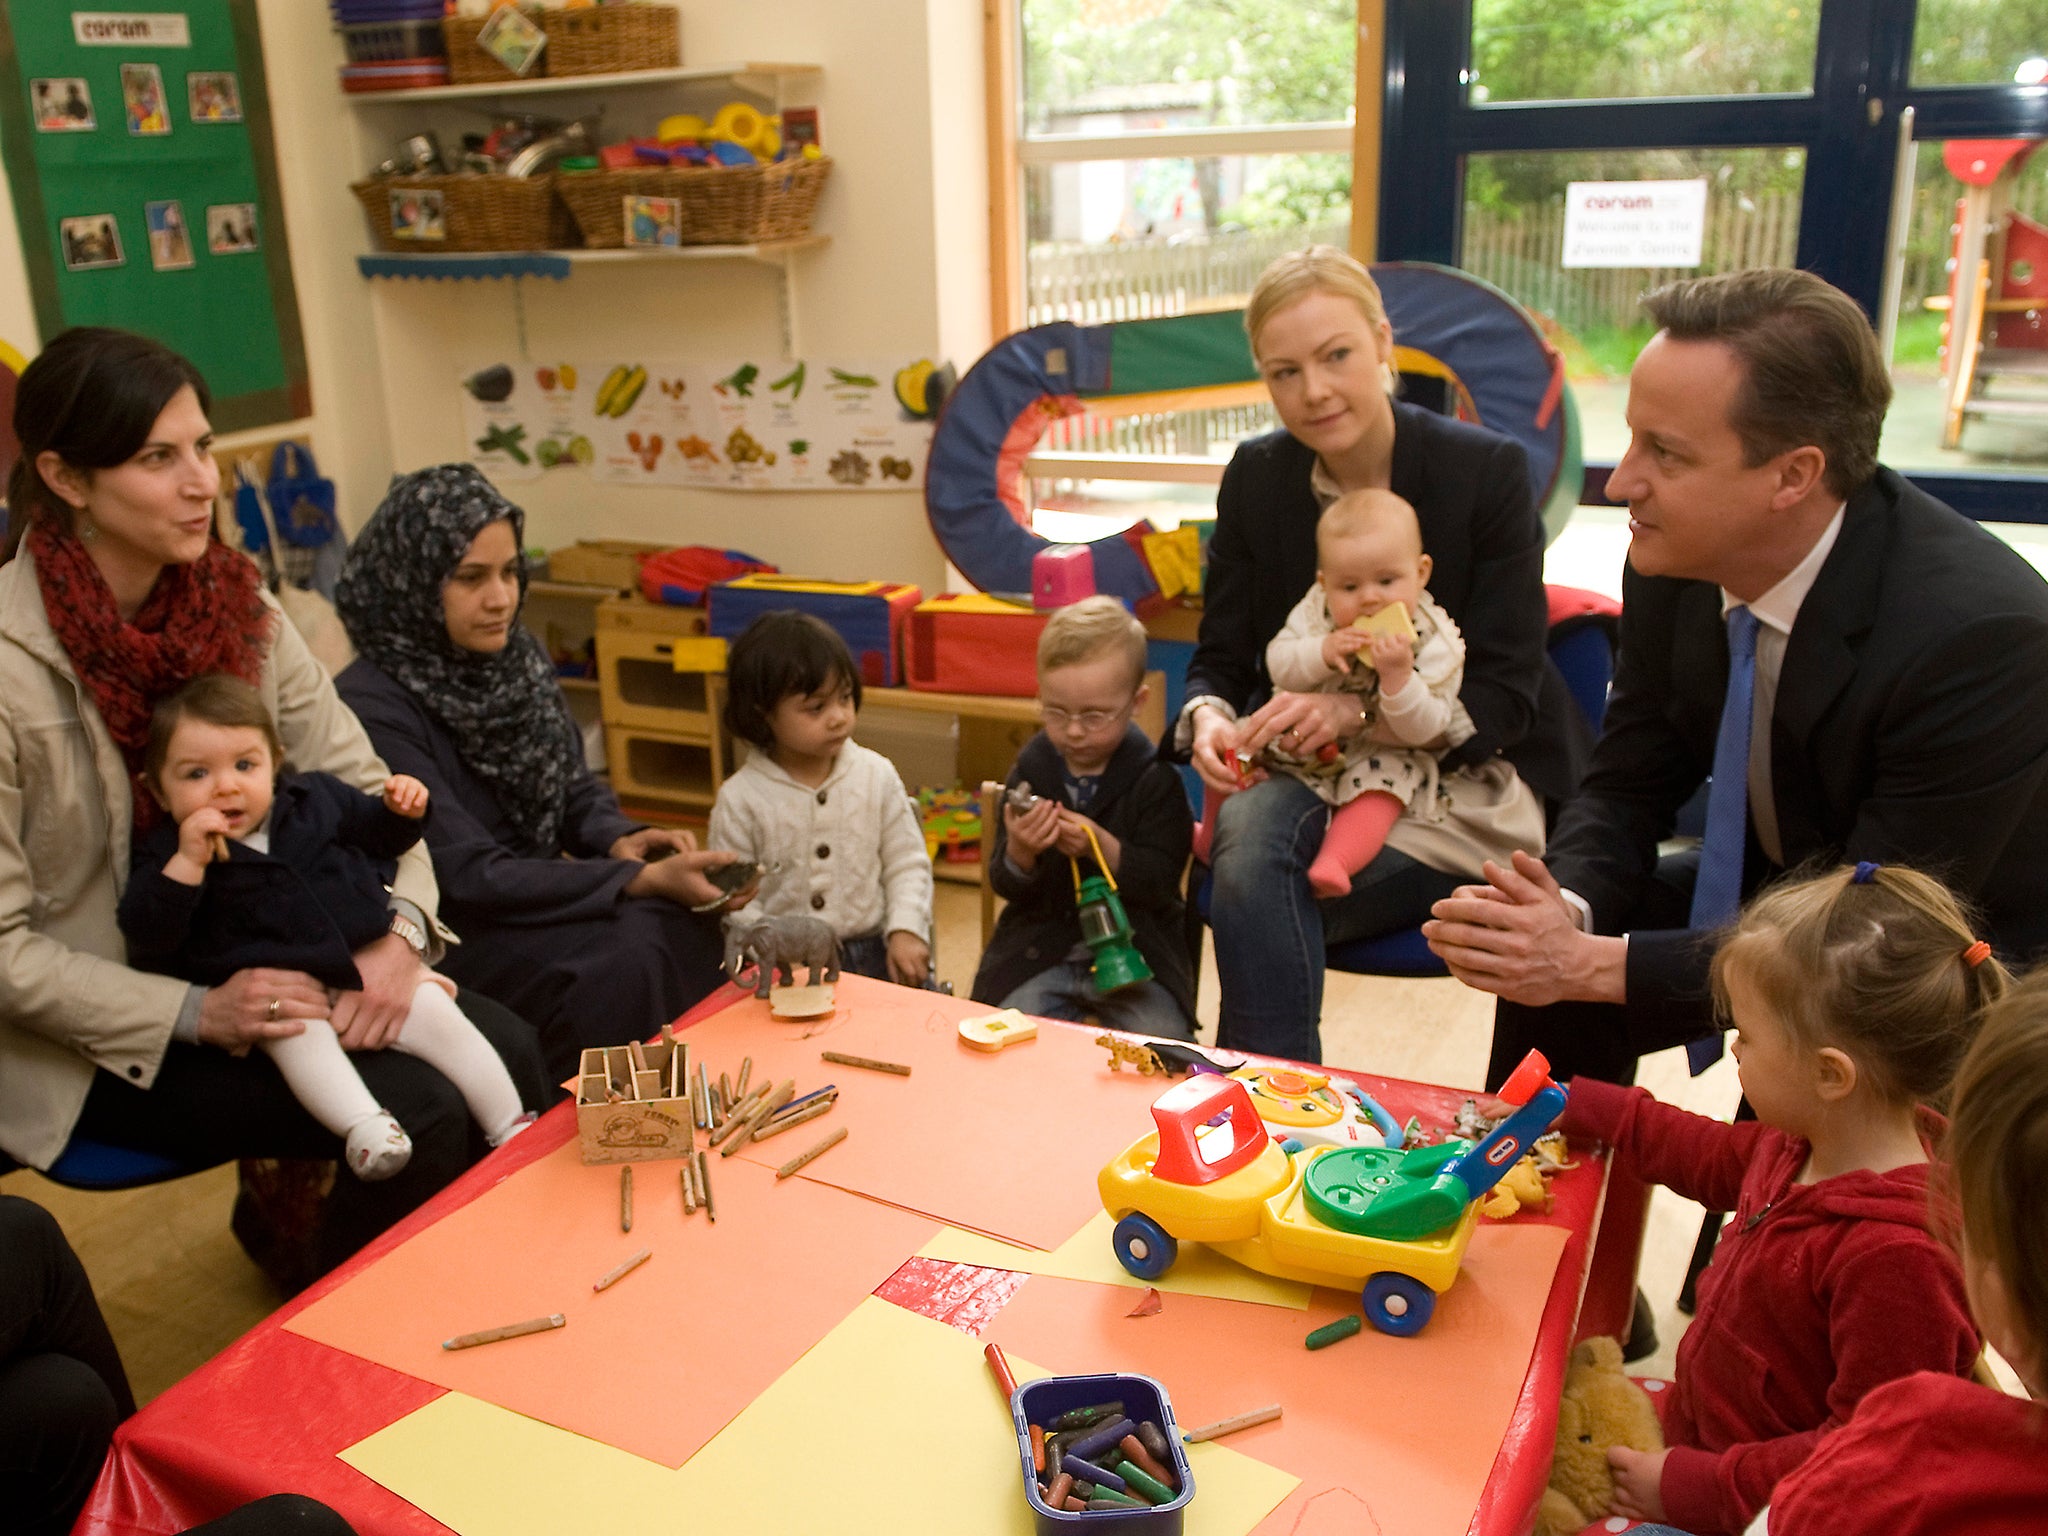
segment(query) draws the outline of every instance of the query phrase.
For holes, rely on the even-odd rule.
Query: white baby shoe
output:
[[[404,1169],[412,1153],[412,1140],[388,1112],[380,1110],[360,1121],[349,1130],[345,1146],[345,1159],[348,1169],[363,1182],[381,1181],[394,1176]]]

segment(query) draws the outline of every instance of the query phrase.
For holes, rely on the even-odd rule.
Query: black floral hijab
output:
[[[523,514],[470,465],[449,463],[395,478],[381,506],[355,539],[336,589],[337,610],[357,651],[410,692],[451,733],[463,762],[494,791],[504,811],[531,846],[525,852],[549,856],[558,851],[565,794],[584,771],[583,744],[543,645],[515,617],[504,649],[488,656],[457,647],[448,635],[441,592],[480,532],[494,521],[509,520],[516,547],[523,549]],[[522,565],[520,583],[522,607],[527,579]]]

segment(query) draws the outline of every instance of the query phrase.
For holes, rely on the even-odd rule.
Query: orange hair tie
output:
[[[1992,948],[1987,941],[1979,939],[1966,948],[1962,954],[1962,960],[1968,967],[1975,968],[1991,956]]]

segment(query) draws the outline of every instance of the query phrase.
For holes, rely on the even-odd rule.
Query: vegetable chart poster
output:
[[[737,361],[712,365],[694,362],[601,359],[484,363],[461,376],[467,456],[496,481],[530,480],[564,470],[582,469],[601,482],[750,490],[887,490],[920,487],[944,377],[925,358],[912,362]]]

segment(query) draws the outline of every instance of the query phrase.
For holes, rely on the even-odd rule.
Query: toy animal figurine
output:
[[[1105,1032],[1097,1037],[1094,1043],[1110,1051],[1109,1066],[1113,1072],[1120,1071],[1124,1064],[1130,1064],[1142,1075],[1165,1075],[1168,1069],[1157,1053],[1147,1046],[1123,1039],[1113,1034]]]
[[[1518,1160],[1502,1177],[1492,1193],[1480,1205],[1482,1215],[1498,1220],[1510,1218],[1525,1209],[1547,1212],[1552,1208],[1552,1198],[1543,1176],[1539,1159],[1532,1153]]]
[[[1560,1132],[1553,1131],[1532,1142],[1530,1155],[1534,1157],[1539,1172],[1547,1176],[1578,1167],[1577,1160],[1568,1161],[1570,1150],[1565,1136]]]
[[[724,966],[729,977],[737,983],[750,964],[758,970],[753,994],[759,999],[768,999],[772,985],[795,985],[795,966],[809,967],[809,985],[836,983],[840,974],[838,941],[831,926],[820,919],[802,914],[769,917],[727,930]]]

